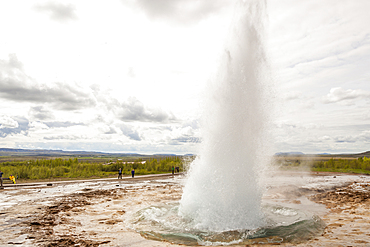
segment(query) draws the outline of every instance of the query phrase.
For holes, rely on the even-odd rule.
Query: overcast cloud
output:
[[[30,109],[28,113],[30,117],[36,120],[51,120],[55,118],[53,112],[47,109],[43,106],[32,106],[34,107],[30,107]]]
[[[125,0],[121,0],[123,4],[124,4],[138,10],[139,11],[143,11],[150,19],[167,21],[168,22],[183,25],[193,25],[197,23],[203,19],[208,18],[210,15],[215,14],[224,10],[223,8],[229,8],[231,4],[228,4],[227,0],[211,0],[213,1],[203,0],[192,1],[184,0],[158,0],[154,1],[148,0],[137,0],[131,1]]]
[[[83,89],[78,87],[77,85],[57,82],[53,82],[48,85],[38,83],[24,72],[22,63],[20,62],[15,54],[10,54],[8,60],[0,60],[0,97],[7,100],[28,103],[50,103],[53,108],[64,110],[74,110],[87,107],[94,107],[95,103],[94,98]]]
[[[35,9],[38,11],[48,14],[51,20],[64,22],[65,21],[76,20],[77,16],[75,12],[75,6],[72,4],[59,3],[54,1],[49,1],[43,4],[39,4],[35,5]]]
[[[118,111],[118,115],[122,121],[129,121],[152,122],[167,122],[176,120],[175,116],[170,113],[168,113],[159,108],[151,108],[145,107],[143,103],[139,101],[135,98],[128,98],[127,102],[123,102],[119,107]]]
[[[2,31],[0,55],[0,147],[19,148],[34,148],[118,152],[159,153],[196,153],[201,141],[201,130],[198,123],[203,111],[200,106],[207,95],[206,85],[215,74],[227,38],[229,25],[234,16],[232,11],[237,0],[125,0],[104,2],[47,0],[37,1],[15,0],[0,2],[0,27]],[[266,0],[265,51],[271,70],[265,72],[274,78],[265,85],[272,93],[274,109],[269,109],[275,127],[269,131],[275,152],[299,151],[306,153],[337,153],[362,152],[370,149],[370,0],[346,1],[329,0],[323,1]]]

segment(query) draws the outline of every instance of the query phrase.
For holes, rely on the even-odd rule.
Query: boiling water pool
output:
[[[141,233],[141,235],[149,239],[162,241],[166,241],[177,244],[192,245],[225,245],[248,244],[263,244],[284,243],[288,242],[293,243],[297,243],[308,240],[322,233],[325,227],[325,223],[317,216],[312,214],[295,209],[269,204],[262,205],[262,210],[265,216],[264,226],[256,229],[242,229],[220,232],[211,232],[198,229],[191,219],[182,218],[178,214],[179,203],[170,203],[159,206],[152,206],[143,209],[134,214],[131,220],[132,228]]]

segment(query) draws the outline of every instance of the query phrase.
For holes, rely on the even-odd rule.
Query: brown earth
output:
[[[32,241],[31,247],[35,245],[48,247],[55,246],[157,246],[158,243],[162,246],[172,245],[169,243],[164,244],[160,242],[142,239],[140,234],[126,227],[125,222],[126,218],[126,210],[134,212],[141,207],[148,206],[154,202],[161,202],[179,200],[181,195],[180,189],[166,183],[160,183],[154,187],[150,186],[131,187],[110,189],[85,189],[81,192],[71,194],[57,198],[51,205],[39,207],[32,213],[32,217],[21,216],[28,219],[17,225],[24,229],[18,234],[23,236],[27,235],[27,239]],[[14,242],[8,242],[8,244],[17,244]]]
[[[13,214],[17,215],[17,211],[26,210],[18,216],[19,221],[16,225],[22,229],[16,236],[27,236],[28,246],[182,246],[164,242],[153,241],[145,239],[126,225],[127,214],[159,202],[164,203],[179,200],[183,191],[179,184],[160,182],[156,185],[136,187],[130,187],[110,189],[87,189],[79,192],[56,198],[51,204],[42,206],[30,205],[18,206],[13,209]],[[332,247],[347,246],[370,246],[370,183],[353,183],[347,186],[328,191],[298,190],[297,195],[290,194],[291,198],[287,198],[293,203],[300,203],[296,196],[305,196],[317,203],[325,205],[329,211],[322,217],[327,226],[323,234],[307,242],[298,244],[283,243],[285,244],[263,245],[266,246],[328,246]],[[9,246],[24,246],[20,243],[2,241]],[[7,230],[1,234],[6,237]],[[260,246],[258,245],[241,245],[245,246]]]
[[[77,193],[63,197],[52,206],[47,206],[33,219],[24,223],[29,227],[21,233],[24,234],[28,234],[28,238],[35,239],[37,243],[47,247],[56,246],[99,246],[110,242],[109,240],[105,241],[89,240],[73,233],[67,234],[59,234],[54,231],[55,226],[62,224],[72,224],[75,223],[63,215],[70,216],[70,212],[76,212],[83,211],[83,207],[87,205],[91,205],[91,198],[95,199],[116,196],[117,192],[116,190],[109,191],[107,190],[100,190],[96,191],[92,191],[83,193]]]

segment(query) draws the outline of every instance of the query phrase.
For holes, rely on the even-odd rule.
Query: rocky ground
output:
[[[30,197],[2,210],[0,214],[0,224],[3,228],[0,232],[0,246],[122,246],[174,246],[169,243],[164,243],[148,240],[140,236],[140,234],[130,228],[127,224],[128,217],[142,207],[147,207],[154,203],[179,200],[181,195],[181,189],[178,182],[174,182],[172,176],[169,178],[156,178],[151,181],[144,181],[140,178],[128,181],[100,182],[102,183],[77,187],[72,185],[64,185],[64,190],[56,187],[50,192],[51,188],[37,188],[7,191],[11,195],[4,199],[11,202],[11,198]]]
[[[315,194],[309,197],[309,199],[318,203],[323,204],[329,209],[329,212],[321,218],[326,222],[327,226],[323,235],[312,241],[312,246],[370,246],[370,183],[359,183],[355,182],[348,186],[321,193]]]
[[[158,203],[177,201],[181,198],[182,190],[181,183],[174,178],[146,181],[128,181],[93,184],[70,188],[66,184],[64,187],[5,190],[0,192],[0,199],[9,206],[0,208],[0,246],[145,246],[181,246],[169,243],[145,239],[131,228],[128,219],[139,209]],[[320,215],[327,225],[323,235],[304,243],[296,244],[285,243],[280,246],[370,246],[370,181],[359,177],[350,178],[347,182],[323,188],[316,186],[289,186],[285,184],[275,188],[281,193],[272,192],[270,198],[293,205],[302,206],[322,205],[327,208]],[[332,175],[323,178],[322,183],[330,183],[333,179]],[[13,197],[15,202],[11,205]]]

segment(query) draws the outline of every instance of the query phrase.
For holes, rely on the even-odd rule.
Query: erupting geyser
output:
[[[325,225],[319,217],[290,208],[262,203],[261,174],[268,160],[270,138],[267,137],[269,120],[268,114],[271,104],[268,96],[269,80],[263,42],[263,26],[266,4],[263,0],[239,1],[226,48],[217,75],[210,81],[206,96],[202,124],[202,138],[201,149],[198,156],[191,165],[180,202],[169,203],[145,208],[137,212],[133,220],[133,228],[149,239],[189,245],[222,245],[290,242],[295,243],[307,240],[322,233]]]
[[[253,229],[264,225],[263,217],[261,211],[261,200],[262,192],[260,187],[259,174],[264,165],[268,140],[266,136],[266,125],[268,121],[266,91],[266,62],[263,41],[263,24],[265,17],[265,2],[258,0],[253,1],[241,1],[234,16],[234,21],[217,76],[210,83],[207,92],[202,122],[202,147],[198,157],[192,164],[180,203],[179,212],[181,216],[191,218],[198,230],[217,231],[223,231],[239,229]]]

